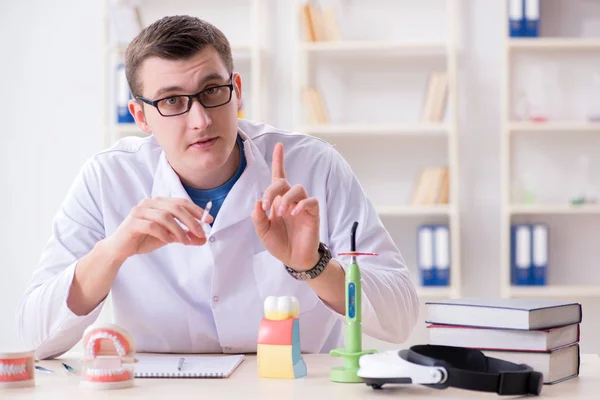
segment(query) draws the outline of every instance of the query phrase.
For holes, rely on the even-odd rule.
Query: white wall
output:
[[[102,109],[100,102],[102,91],[102,70],[101,1],[85,2],[73,0],[54,2],[41,1],[3,2],[0,6],[0,46],[2,50],[0,74],[4,95],[0,96],[0,112],[3,130],[0,141],[0,206],[3,211],[0,233],[0,318],[0,348],[9,348],[16,342],[13,313],[19,298],[38,260],[39,255],[50,234],[51,220],[74,177],[85,159],[101,148]]]
[[[0,312],[0,349],[18,346],[14,329],[13,312],[49,235],[51,220],[77,171],[85,159],[101,149],[102,105],[102,1],[57,0],[52,2],[31,0],[0,4],[0,47],[3,51],[0,73],[3,91],[0,97],[0,112],[4,132],[0,137],[0,208],[3,212],[0,233]],[[463,52],[460,63],[461,100],[460,121],[461,232],[465,295],[499,295],[500,169],[499,153],[500,97],[503,22],[500,18],[502,2],[464,0]],[[270,41],[278,49],[270,67],[272,72],[271,92],[276,98],[272,122],[283,127],[291,127],[290,84],[292,73],[283,57],[291,56],[287,28],[290,22],[290,5],[282,1],[272,2],[279,18],[269,29],[281,33]],[[600,341],[597,336],[600,303],[587,299],[583,303],[582,348],[584,352],[600,353]],[[426,342],[423,315],[409,343]],[[368,341],[365,346],[387,347],[375,341]]]

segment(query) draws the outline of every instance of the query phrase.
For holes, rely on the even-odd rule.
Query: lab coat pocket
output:
[[[252,256],[252,267],[258,291],[263,303],[268,296],[295,296],[298,300],[301,314],[307,313],[315,308],[319,298],[306,282],[294,279],[285,269],[284,265],[267,251],[262,251]]]

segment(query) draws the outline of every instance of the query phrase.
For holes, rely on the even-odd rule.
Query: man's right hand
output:
[[[189,200],[181,198],[171,198],[157,197],[142,200],[130,213],[115,232],[107,238],[114,256],[124,262],[127,258],[136,254],[142,254],[150,252],[170,243],[182,243],[186,245],[202,245],[206,243],[206,236],[200,223],[204,210]],[[205,223],[212,223],[213,217],[208,215]],[[177,220],[189,230],[184,230]]]

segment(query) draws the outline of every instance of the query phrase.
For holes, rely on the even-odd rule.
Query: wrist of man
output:
[[[319,261],[322,255],[318,252],[317,248],[312,256],[313,257],[308,257],[305,259],[306,261],[297,265],[290,265],[286,264],[289,268],[297,272],[302,272],[310,270],[316,266]]]
[[[105,238],[97,243],[94,247],[94,251],[101,255],[101,258],[112,268],[119,269],[128,257],[120,253],[117,248],[109,239],[110,238]]]

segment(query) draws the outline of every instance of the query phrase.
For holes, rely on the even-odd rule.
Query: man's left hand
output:
[[[298,271],[305,271],[313,268],[317,263],[320,257],[318,252],[319,240],[319,228],[320,224],[318,199],[309,197],[303,185],[290,186],[285,174],[283,145],[279,143],[274,147],[272,165],[272,183],[265,191],[262,200],[257,201],[251,216],[257,234],[266,249],[275,257],[291,269]],[[266,213],[270,209],[269,215]]]

